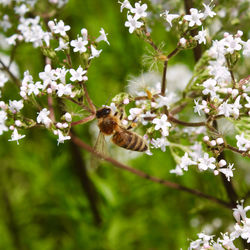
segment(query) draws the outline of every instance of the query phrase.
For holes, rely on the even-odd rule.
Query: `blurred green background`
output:
[[[87,171],[90,157],[88,153],[78,149],[69,141],[57,147],[56,137],[44,129],[37,128],[25,131],[26,137],[18,145],[8,141],[10,133],[6,133],[0,137],[0,249],[10,250],[15,249],[21,250],[88,249],[122,250],[133,249],[187,249],[190,241],[197,238],[196,234],[205,228],[213,234],[225,231],[234,223],[230,210],[208,201],[177,190],[173,190],[118,169],[107,163],[102,162],[97,172]],[[126,17],[125,13],[120,14],[120,5],[115,1],[86,0],[82,1],[71,0],[57,16],[71,26],[70,35],[73,40],[83,27],[87,28],[90,36],[97,37],[102,26],[108,34],[110,45],[101,44],[103,51],[100,57],[95,59],[88,73],[88,90],[96,105],[100,106],[125,89],[129,74],[137,76],[148,69],[142,64],[142,55],[147,52],[148,46],[134,35],[130,35],[124,24]],[[168,172],[176,165],[168,150],[164,153],[156,149],[151,156],[145,155],[126,161],[129,165],[153,175],[185,185],[226,200],[229,200],[220,178],[208,173],[200,173],[192,169],[181,177],[176,177]],[[18,47],[15,58],[22,74],[27,68],[34,77],[44,68],[43,57],[39,50],[27,44]],[[236,162],[236,170],[233,182],[241,198],[248,191],[250,183],[250,174],[247,170],[247,161],[239,159],[236,155],[227,153],[227,159],[231,162]],[[165,50],[170,51],[175,47],[177,39],[174,33],[166,33],[162,24],[155,20],[152,24],[154,28],[153,36],[158,44],[163,40],[167,45]],[[74,131],[86,142],[93,145],[93,131],[97,124],[78,125]],[[179,63],[186,64],[189,69],[193,70],[194,62],[192,51],[185,51],[171,61],[170,66]],[[226,22],[226,30],[235,33],[238,29],[247,30],[246,23],[237,22],[231,25]],[[182,5],[182,1],[157,1],[171,8],[173,13],[177,12]],[[110,152],[114,159],[125,152],[112,147]],[[223,7],[232,6],[236,1],[220,1]],[[162,12],[155,4],[152,13]],[[202,1],[194,1],[197,7],[201,7]],[[11,97],[17,89],[12,84]]]

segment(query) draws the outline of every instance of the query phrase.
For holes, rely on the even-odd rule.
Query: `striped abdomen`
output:
[[[128,131],[124,129],[118,132],[115,132],[115,133],[112,138],[113,143],[114,143],[119,146],[129,150],[142,152],[147,150],[148,148],[146,141],[140,136],[135,133]]]

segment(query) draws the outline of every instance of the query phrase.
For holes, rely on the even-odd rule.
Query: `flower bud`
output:
[[[216,146],[216,142],[217,141],[213,140],[211,142],[210,140],[210,144],[212,147]]]
[[[64,118],[65,116],[65,120],[68,122],[71,122],[72,121],[72,117],[70,113],[66,112],[68,113],[65,113]]]
[[[22,124],[20,120],[16,120],[15,123],[16,126],[20,127]]]
[[[226,166],[227,162],[226,164],[226,161],[223,159],[219,161],[219,167],[223,167]]]
[[[224,143],[224,142],[223,138],[217,138],[216,141],[218,145],[220,145]]]
[[[203,139],[204,142],[208,142],[209,141],[209,137],[208,136],[204,136]]]

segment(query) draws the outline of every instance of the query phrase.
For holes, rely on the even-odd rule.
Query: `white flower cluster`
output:
[[[143,22],[139,21],[140,18],[145,18],[147,15],[146,8],[147,10],[147,4],[141,4],[140,2],[136,2],[135,5],[135,7],[132,7],[132,6],[128,0],[124,0],[124,2],[117,2],[121,4],[121,12],[122,12],[124,8],[128,9],[127,19],[129,19],[125,22],[125,26],[129,28],[129,32],[132,33],[137,29],[143,26]]]
[[[222,159],[217,163],[215,158],[214,157],[210,157],[208,153],[204,152],[203,152],[201,144],[197,143],[194,144],[194,145],[190,147],[189,152],[185,152],[184,156],[180,158],[179,163],[176,167],[175,169],[170,170],[170,174],[171,173],[178,175],[182,175],[185,173],[182,171],[188,171],[188,167],[190,166],[194,166],[196,165],[200,171],[205,171],[209,169],[213,171],[214,175],[218,175],[220,171],[222,173],[226,176],[226,177],[229,182],[231,177],[233,177],[234,164],[228,164],[228,167],[226,161]],[[221,144],[223,143],[223,139],[222,138],[218,138],[215,142],[215,140],[210,142],[209,143],[215,146],[217,140],[217,144]],[[208,141],[207,137],[204,140]]]
[[[233,209],[233,215],[236,221],[236,224],[234,225],[234,229],[231,233],[225,232],[227,233],[221,233],[221,237],[217,238],[216,242],[214,239],[214,235],[207,235],[203,233],[199,233],[198,236],[199,239],[196,240],[191,242],[189,248],[187,249],[192,250],[192,249],[197,250],[210,249],[221,250],[228,249],[233,250],[237,250],[238,248],[234,245],[234,241],[238,238],[241,237],[242,239],[247,241],[247,243],[250,243],[250,218],[247,217],[246,212],[250,210],[250,206],[248,206],[244,208],[243,205],[243,200],[242,203],[237,205],[237,207]]]
[[[205,96],[210,96],[211,98],[210,103],[204,100],[203,99],[200,105],[199,100],[195,100],[195,105],[194,109],[200,116],[202,111],[207,114],[212,112],[218,115],[222,115],[226,117],[231,117],[235,119],[238,119],[240,115],[240,111],[245,109],[249,111],[250,103],[250,98],[248,94],[249,90],[249,82],[239,86],[235,86],[235,82],[232,82],[232,78],[229,70],[227,65],[226,56],[236,51],[243,49],[243,54],[247,56],[250,49],[249,44],[250,46],[249,39],[246,43],[240,39],[242,32],[238,32],[236,36],[229,35],[228,33],[225,34],[223,39],[219,41],[214,41],[212,46],[209,50],[209,55],[214,59],[209,62],[208,68],[211,78],[205,80],[202,84],[203,88],[202,93]],[[227,99],[224,95],[228,95]]]

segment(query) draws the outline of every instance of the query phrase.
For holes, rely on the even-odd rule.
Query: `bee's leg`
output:
[[[120,117],[119,119],[122,120],[124,116],[124,114],[123,110],[121,110]]]
[[[135,123],[137,119],[137,117],[136,117],[132,120],[131,124],[125,129],[129,130],[135,127],[136,125],[136,123]],[[135,126],[132,125],[135,124]]]

